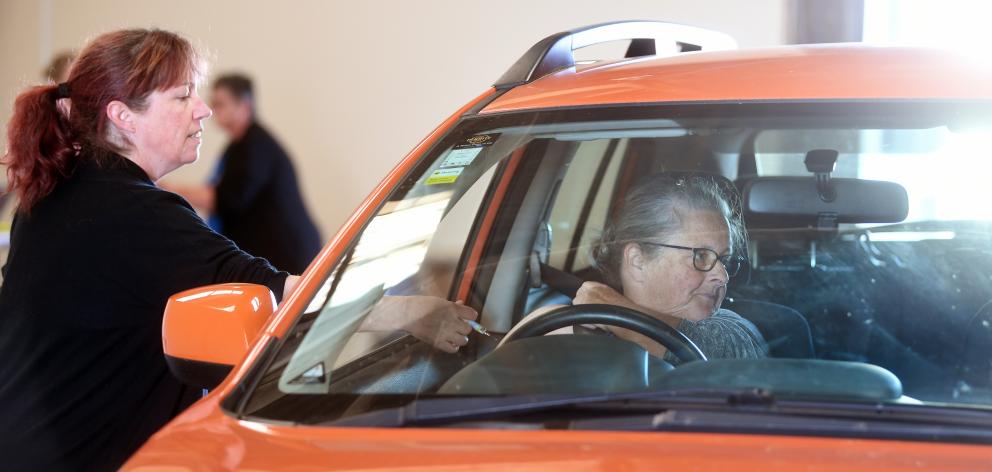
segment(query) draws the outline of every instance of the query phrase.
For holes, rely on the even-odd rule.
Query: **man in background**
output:
[[[220,159],[215,175],[207,186],[164,186],[183,196],[192,204],[210,213],[211,225],[248,253],[268,259],[276,268],[295,274],[302,273],[321,248],[320,235],[305,207],[290,158],[273,136],[257,120],[252,80],[241,74],[227,74],[217,78],[212,87],[211,107],[213,111],[213,120],[224,130],[230,140]]]

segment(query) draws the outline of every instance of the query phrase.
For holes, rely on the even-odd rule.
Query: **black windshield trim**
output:
[[[494,423],[539,425],[545,423],[543,414],[553,413],[557,421],[537,428],[591,431],[658,431],[856,438],[980,444],[992,444],[992,409],[979,407],[893,404],[778,398],[759,390],[726,391],[687,390],[578,396],[552,395],[517,396],[468,396],[460,397],[428,396],[419,399],[412,395],[369,395],[381,403],[398,405],[348,417],[304,423],[309,426],[342,427],[458,427],[471,428],[474,422],[490,429]],[[346,395],[343,403],[351,403],[358,395]],[[561,414],[581,417],[576,419],[562,419]],[[264,418],[248,417],[249,420],[267,422]]]

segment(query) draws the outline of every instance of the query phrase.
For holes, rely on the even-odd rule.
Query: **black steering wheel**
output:
[[[620,306],[604,304],[582,304],[565,306],[550,311],[528,322],[515,331],[511,331],[501,342],[505,343],[524,338],[540,336],[564,327],[585,324],[601,324],[625,328],[639,333],[663,345],[683,362],[698,361],[707,361],[706,356],[690,339],[676,329],[657,319],[639,311]]]

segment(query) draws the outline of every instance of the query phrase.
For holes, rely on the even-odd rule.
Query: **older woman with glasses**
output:
[[[766,343],[755,326],[734,312],[721,308],[729,278],[737,273],[745,261],[733,251],[744,246],[744,229],[740,218],[735,215],[716,182],[708,177],[659,174],[646,179],[631,189],[620,208],[612,214],[592,252],[593,265],[603,273],[606,283],[585,282],[572,302],[576,305],[594,303],[624,306],[654,316],[685,334],[711,359],[726,358],[758,358],[766,356]],[[674,364],[679,362],[665,347],[636,332],[612,326],[574,327],[575,332],[590,332],[613,335],[637,343],[649,352]],[[546,307],[531,314],[529,319],[554,307]]]

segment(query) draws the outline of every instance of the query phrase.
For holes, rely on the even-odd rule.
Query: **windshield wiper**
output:
[[[953,414],[949,418],[947,412],[933,412],[924,422],[918,412],[908,416],[913,419],[900,418],[900,414],[890,413],[876,417],[857,417],[849,415],[828,416],[821,413],[814,415],[801,415],[779,411],[753,412],[682,410],[669,410],[653,415],[581,419],[570,422],[569,428],[579,430],[709,432],[710,433],[785,435],[957,442],[992,444],[992,421],[988,420],[989,413],[982,413],[986,418],[980,421],[971,421],[977,418],[963,418]]]
[[[555,423],[564,424],[570,429],[699,431],[885,438],[919,440],[939,440],[992,443],[992,410],[948,405],[925,405],[812,400],[782,399],[763,389],[714,390],[708,389],[686,389],[616,394],[581,395],[534,395],[435,397],[417,399],[403,406],[378,410],[321,423],[328,426],[415,427],[439,426],[484,421],[530,421],[542,414],[554,413]]]
[[[696,408],[674,408],[651,414],[580,419],[571,422],[568,428],[581,430],[666,431],[723,433],[736,434],[763,434],[953,442],[992,444],[992,410],[949,405],[881,404],[801,401],[789,400],[776,402],[766,408],[748,407],[722,411]]]
[[[360,426],[385,427],[426,426],[506,417],[569,408],[636,411],[657,410],[661,401],[667,406],[686,402],[695,405],[735,405],[773,402],[774,397],[760,389],[719,390],[699,389],[688,389],[616,394],[596,394],[582,395],[548,394],[498,396],[437,396],[416,399],[400,407],[382,409],[343,418],[320,424],[335,426]]]

